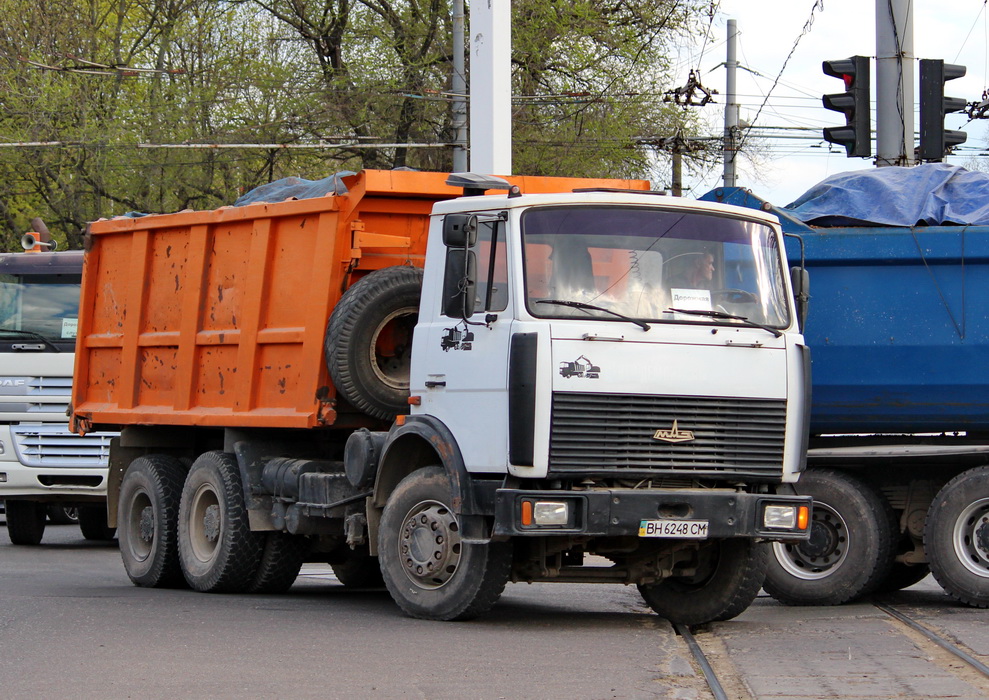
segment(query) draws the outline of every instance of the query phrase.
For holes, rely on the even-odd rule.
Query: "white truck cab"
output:
[[[430,234],[419,323],[413,344],[412,394],[421,398],[411,414],[436,416],[463,440],[457,440],[472,471],[506,472],[522,478],[579,477],[588,471],[617,478],[730,477],[787,483],[795,481],[802,465],[801,436],[805,433],[807,349],[799,332],[776,218],[749,210],[642,193],[584,192],[566,194],[463,198],[435,205],[435,228],[452,216],[475,218],[476,242],[464,248],[444,246],[443,236]],[[464,316],[450,298],[461,282],[448,260],[463,256],[473,273],[474,308]],[[448,339],[473,334],[469,347],[450,347]],[[479,413],[488,417],[485,431],[476,430]],[[533,384],[512,389],[526,372]],[[706,275],[690,279],[699,266],[708,266]]]
[[[801,336],[778,220],[752,210],[677,199],[651,193],[603,191],[524,195],[513,189],[506,195],[468,196],[434,205],[418,320],[412,343],[411,410],[384,439],[372,504],[383,509],[380,540],[387,543],[399,527],[399,560],[380,554],[388,589],[407,613],[431,617],[426,597],[453,597],[455,571],[464,568],[459,543],[485,543],[495,553],[507,542],[514,552],[510,581],[634,582],[652,609],[669,619],[689,623],[731,618],[746,608],[759,589],[767,560],[762,541],[806,539],[810,501],[791,490],[803,466],[807,435],[810,356]],[[426,479],[407,474],[421,454],[438,454],[454,485],[453,508],[461,517],[455,528],[443,506],[415,504],[413,494],[432,494]],[[588,566],[585,554],[606,558],[612,567]],[[409,508],[405,525],[388,514]]]
[[[28,252],[0,255],[0,500],[4,501],[8,533],[13,544],[38,544],[42,538],[49,506],[76,507],[83,532],[89,539],[105,539],[112,536],[105,519],[106,480],[110,433],[95,433],[81,437],[69,431],[67,413],[71,392],[83,253],[79,251],[53,252]]]

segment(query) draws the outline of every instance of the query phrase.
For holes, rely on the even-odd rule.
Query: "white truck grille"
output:
[[[107,468],[108,461],[110,441],[117,433],[90,433],[82,437],[69,431],[67,423],[45,423],[41,424],[21,423],[10,427],[18,459],[22,464],[33,467],[60,468]]]
[[[782,400],[593,394],[556,392],[553,399],[549,468],[551,474],[609,473],[618,475],[646,477],[662,474],[706,475],[715,477],[742,474],[756,477],[779,478],[782,474],[786,413],[786,402]]]

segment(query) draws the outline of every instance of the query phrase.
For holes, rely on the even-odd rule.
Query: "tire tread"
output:
[[[359,376],[359,365],[352,356],[354,351],[363,352],[365,348],[354,348],[355,336],[365,327],[368,310],[397,296],[415,294],[418,307],[418,294],[422,284],[422,269],[410,266],[393,266],[370,272],[346,290],[330,316],[324,341],[326,363],[335,387],[348,401],[361,411],[373,417],[390,420],[396,415],[407,411],[407,407],[397,402],[392,406],[386,406],[372,395]]]

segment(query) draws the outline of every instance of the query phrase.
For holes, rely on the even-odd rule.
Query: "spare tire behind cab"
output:
[[[400,265],[370,272],[345,291],[330,317],[324,341],[327,366],[336,390],[358,409],[371,416],[389,420],[408,411],[409,383],[413,330],[417,322],[422,280],[422,269]]]

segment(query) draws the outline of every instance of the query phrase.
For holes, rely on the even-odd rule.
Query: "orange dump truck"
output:
[[[78,331],[72,418],[76,431],[122,430],[111,448],[107,517],[117,526],[125,569],[135,584],[149,587],[187,585],[202,591],[274,592],[287,590],[305,561],[328,562],[344,585],[385,585],[406,614],[431,619],[465,619],[493,606],[508,581],[578,581],[635,583],[654,610],[676,621],[692,623],[738,615],[758,591],[766,559],[760,541],[806,538],[809,499],[792,495],[806,429],[804,385],[808,360],[796,324],[778,223],[756,211],[656,196],[646,182],[365,171],[344,179],[346,194],[93,223],[90,227]],[[703,290],[688,290],[676,279],[692,269],[698,256],[715,259],[716,275]],[[590,553],[608,558],[611,566],[587,566]],[[595,371],[560,372],[578,361]]]

